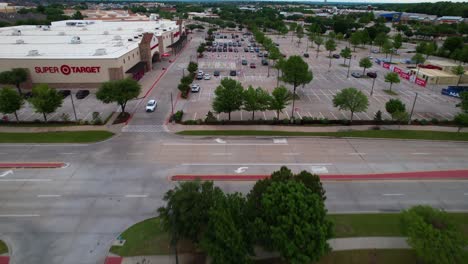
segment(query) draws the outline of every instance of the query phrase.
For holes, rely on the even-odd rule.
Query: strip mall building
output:
[[[26,68],[29,72],[29,81],[21,85],[27,89],[39,83],[45,83],[56,88],[98,88],[103,82],[131,77],[138,80],[148,71],[152,69],[154,63],[158,63],[164,55],[177,52],[182,46],[186,40],[185,27],[183,21],[158,20],[155,15],[148,21],[107,21],[95,20],[77,21],[71,20],[54,22],[49,26],[20,26],[0,28],[0,72],[10,70],[14,68]]]

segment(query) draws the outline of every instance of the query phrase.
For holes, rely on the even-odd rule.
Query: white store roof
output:
[[[94,20],[69,20],[63,21],[53,22],[51,26],[20,26],[0,28],[0,59],[8,58],[63,59],[69,58],[78,59],[118,58],[137,47],[142,38],[140,35],[146,32],[154,33],[157,37],[168,31],[178,32],[179,28],[175,21],[166,20],[152,21],[121,21],[117,22]],[[38,55],[31,56],[33,50],[37,50]],[[79,36],[79,41],[71,41],[75,38]],[[79,23],[74,26],[70,23]],[[157,39],[151,43],[157,43]]]

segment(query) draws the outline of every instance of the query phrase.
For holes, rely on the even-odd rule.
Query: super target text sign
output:
[[[99,66],[91,66],[93,67],[86,66],[75,66],[63,65],[59,67],[55,66],[48,66],[36,67],[34,68],[36,73],[41,74],[56,74],[54,73],[66,75],[75,74],[88,74],[99,73],[101,67]]]

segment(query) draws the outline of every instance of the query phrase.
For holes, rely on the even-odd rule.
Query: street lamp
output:
[[[376,77],[377,79],[377,74],[373,79],[373,81],[370,95],[371,95],[372,97],[374,88]]]
[[[408,123],[410,126],[412,119],[412,117],[416,102],[418,95],[417,91],[415,94],[415,96],[412,107]]]

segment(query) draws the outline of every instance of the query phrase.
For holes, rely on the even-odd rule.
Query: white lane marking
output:
[[[52,181],[52,179],[0,179],[0,182],[47,182]]]
[[[213,153],[210,155],[217,156],[228,156],[233,154],[231,153]]]
[[[413,155],[429,155],[432,153],[410,153]]]
[[[329,163],[183,163],[180,165],[185,166],[330,166],[333,164]]]
[[[128,194],[124,196],[127,198],[144,198],[149,196],[146,194]]]
[[[0,215],[0,217],[38,217],[41,215],[37,214],[3,214],[5,215]]]
[[[214,140],[216,141],[214,142],[216,142],[220,144],[226,144],[226,141],[223,140],[219,138],[218,138]]]
[[[464,193],[465,196],[468,196],[468,193]]]
[[[129,153],[126,154],[130,155],[142,155],[145,153],[139,152],[133,152]]]
[[[6,171],[0,174],[0,177],[4,177],[10,174],[13,174],[13,171],[11,170],[7,170],[9,171]]]
[[[273,139],[273,142],[276,144],[285,144],[289,143],[286,141],[288,140],[283,138],[281,139]]]
[[[163,143],[163,146],[221,146],[221,144],[215,143]],[[227,144],[222,144],[222,146],[271,146],[284,145],[288,145],[286,144],[264,143],[262,144],[244,143],[225,143]]]
[[[300,153],[283,153],[283,155],[290,156],[294,156],[302,154]]]
[[[57,197],[61,197],[61,195],[46,194],[42,194],[44,195],[37,195],[38,198],[48,198]]]
[[[328,173],[328,169],[326,167],[320,166],[311,166],[311,171],[314,173]]]
[[[358,152],[354,153],[348,153],[348,155],[366,155],[366,153],[361,153]]]
[[[237,173],[239,174],[245,172],[248,168],[249,167],[241,167],[237,168],[235,171],[234,169],[235,173]]]
[[[381,194],[384,196],[402,196],[405,194],[397,193],[390,193],[386,194]]]

